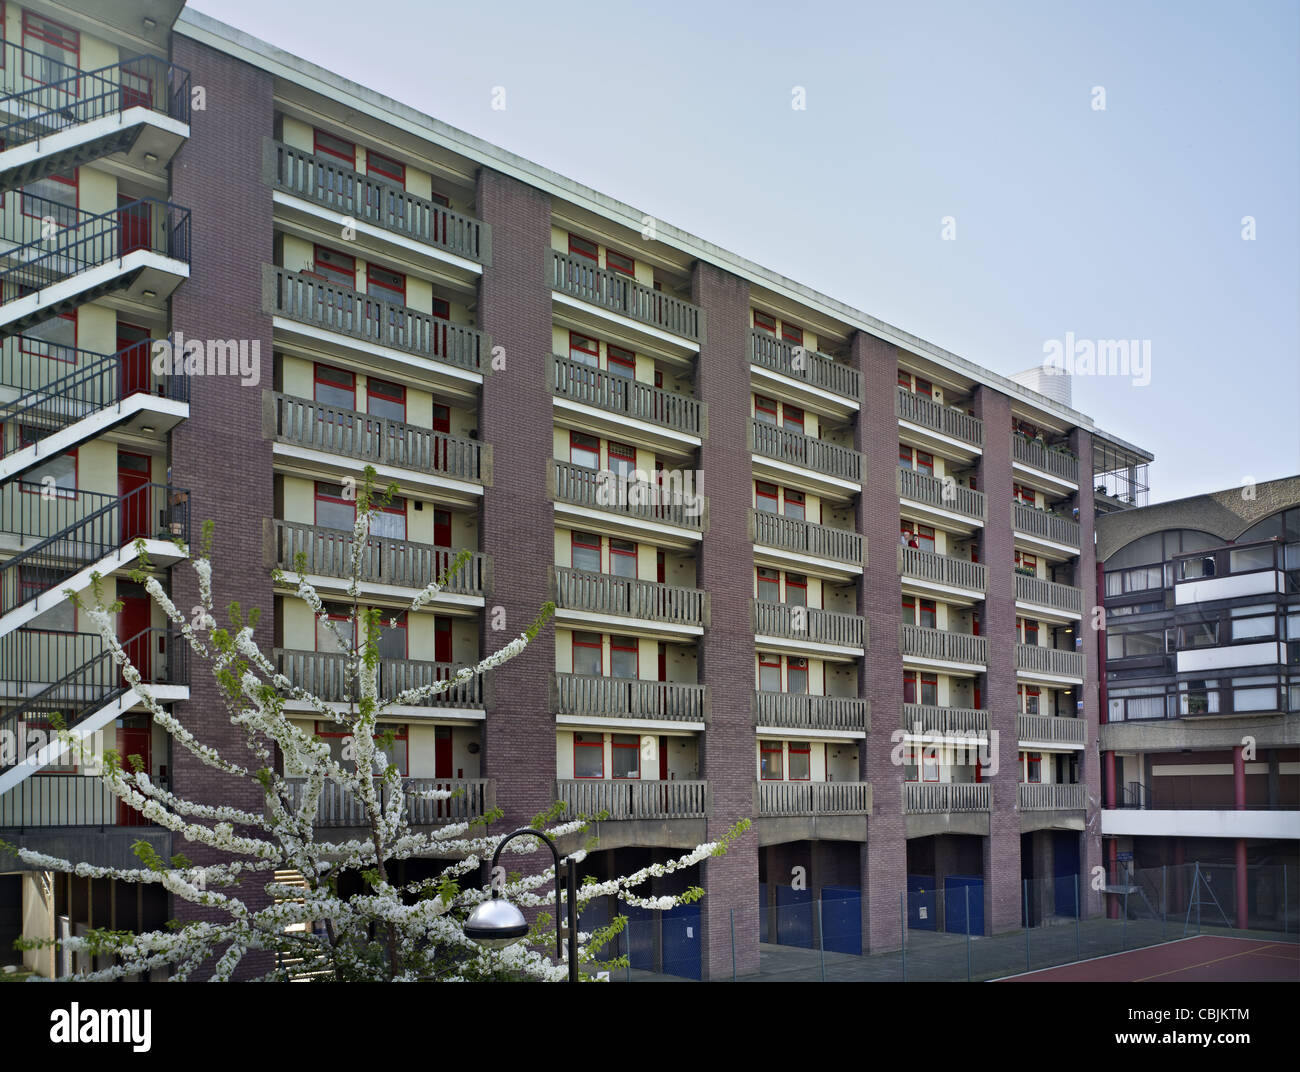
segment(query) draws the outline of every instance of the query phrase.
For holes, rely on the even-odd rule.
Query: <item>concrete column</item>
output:
[[[1117,794],[1115,780],[1115,757],[1114,752],[1109,750],[1103,753],[1104,761],[1105,793],[1105,808],[1114,809],[1117,805]]]
[[[1248,919],[1247,860],[1246,839],[1237,838],[1235,848],[1236,922],[1236,926],[1241,929],[1246,929]],[[1243,745],[1233,747],[1234,803],[1235,810],[1246,810],[1246,793]]]

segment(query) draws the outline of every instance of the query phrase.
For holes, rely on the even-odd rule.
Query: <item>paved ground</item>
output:
[[[1300,944],[1203,934],[1148,948],[1009,977],[1006,982],[1045,982],[1068,981],[1111,982],[1300,982]]]

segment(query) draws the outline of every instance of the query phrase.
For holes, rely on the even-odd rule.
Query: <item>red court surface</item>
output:
[[[1300,946],[1292,942],[1276,942],[1220,936],[1199,935],[1155,946],[1008,977],[999,981],[1029,982],[1300,982]]]

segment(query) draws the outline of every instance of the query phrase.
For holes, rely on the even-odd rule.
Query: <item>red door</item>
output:
[[[450,434],[450,412],[448,407],[436,404],[433,407],[433,429],[435,433]],[[435,471],[446,471],[448,464],[448,441],[435,437],[433,462]]]
[[[153,104],[153,81],[146,72],[145,60],[139,62],[127,61],[121,65],[121,106],[123,110],[136,106],[150,108]]]
[[[151,388],[150,377],[151,335],[145,328],[119,322],[117,333],[117,349],[119,360],[122,399],[136,393],[149,393]]]
[[[151,620],[151,601],[142,586],[133,583],[119,582],[117,586],[117,594],[122,606],[118,619],[118,639],[131,663],[146,681],[152,680],[151,667],[151,636],[148,632]]]
[[[453,760],[452,747],[452,733],[450,727],[440,726],[435,729],[435,779],[452,779]]]
[[[668,780],[668,760],[666,744],[667,737],[661,736],[658,739],[659,761],[659,778],[662,782]]]
[[[151,459],[146,456],[118,450],[118,484],[120,527],[120,543],[124,545],[138,538],[147,537],[151,534],[151,498],[150,489]]]
[[[452,662],[452,638],[451,619],[443,617],[435,617],[435,661],[448,664]]]
[[[118,225],[120,255],[124,256],[132,251],[149,248],[151,232],[151,205],[123,195],[119,195]]]
[[[448,511],[436,510],[434,524],[434,540],[435,546],[447,548],[451,547],[451,515]]]
[[[147,725],[139,727],[118,726],[116,746],[124,768],[129,771],[135,770],[128,757],[139,755],[144,765],[144,770],[152,775],[151,750],[151,728]],[[119,799],[118,804],[118,826],[137,826],[148,825],[148,820],[139,812]]]

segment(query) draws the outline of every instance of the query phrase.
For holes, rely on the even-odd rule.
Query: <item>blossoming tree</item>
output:
[[[258,616],[230,605],[230,629],[218,625],[214,611],[210,523],[204,525],[201,548],[184,551],[197,575],[200,604],[187,618],[148,570],[143,543],[137,546],[143,564],[134,574],[198,658],[216,677],[229,721],[246,731],[248,757],[239,762],[204,744],[160,704],[118,640],[114,612],[95,577],[93,605],[73,595],[156,724],[202,764],[259,785],[266,805],[261,812],[184,799],[153,780],[138,758],[105,754],[101,776],[112,795],[176,836],[230,856],[227,861],[198,867],[179,854],[165,861],[143,841],[135,845],[143,867],[128,870],[96,867],[9,846],[30,867],[160,886],[179,899],[208,907],[215,918],[142,934],[100,930],[61,940],[67,952],[110,959],[112,965],[69,977],[103,981],[163,969],[175,980],[192,979],[205,964],[215,979],[230,979],[250,950],[276,955],[267,979],[390,980],[566,979],[568,968],[551,960],[557,895],[553,866],[532,875],[493,875],[502,896],[537,915],[528,938],[501,951],[483,949],[464,935],[463,920],[490,892],[477,885],[482,869],[506,835],[487,832],[498,811],[467,822],[417,829],[408,821],[407,799],[447,800],[451,790],[410,791],[390,760],[391,736],[379,730],[379,718],[393,709],[425,702],[513,659],[545,626],[554,608],[548,603],[527,630],[484,659],[449,678],[387,696],[380,695],[378,609],[360,607],[362,565],[373,520],[395,492],[372,493],[373,469],[367,468],[350,539],[349,622],[331,620],[299,557],[291,580],[276,571],[276,583],[293,587],[346,656],[349,704],[329,704],[281,674],[253,638]],[[600,882],[590,876],[576,894],[579,910],[596,897],[613,896],[630,905],[665,910],[702,897],[700,888],[656,898],[637,893],[651,878],[676,873],[722,852],[749,824],[743,819],[719,842],[704,844],[674,860]],[[316,819],[327,780],[353,799],[368,836],[354,840],[325,840]],[[577,937],[581,977],[624,960],[602,954],[626,920],[618,915],[613,922]],[[348,745],[342,759],[285,714],[288,700],[305,704],[317,721],[337,726]],[[394,883],[389,866],[413,857],[449,861],[436,878]],[[589,817],[565,816],[559,804],[531,824],[554,838],[580,833]],[[412,612],[430,603],[470,557],[465,551],[410,602]],[[363,892],[341,894],[339,877],[350,871],[364,877]],[[505,846],[505,853],[532,853],[538,840],[520,836]],[[59,737],[76,754],[85,746],[65,727]],[[275,872],[297,872],[302,884],[276,882]],[[240,897],[253,884],[264,888],[266,897]]]

